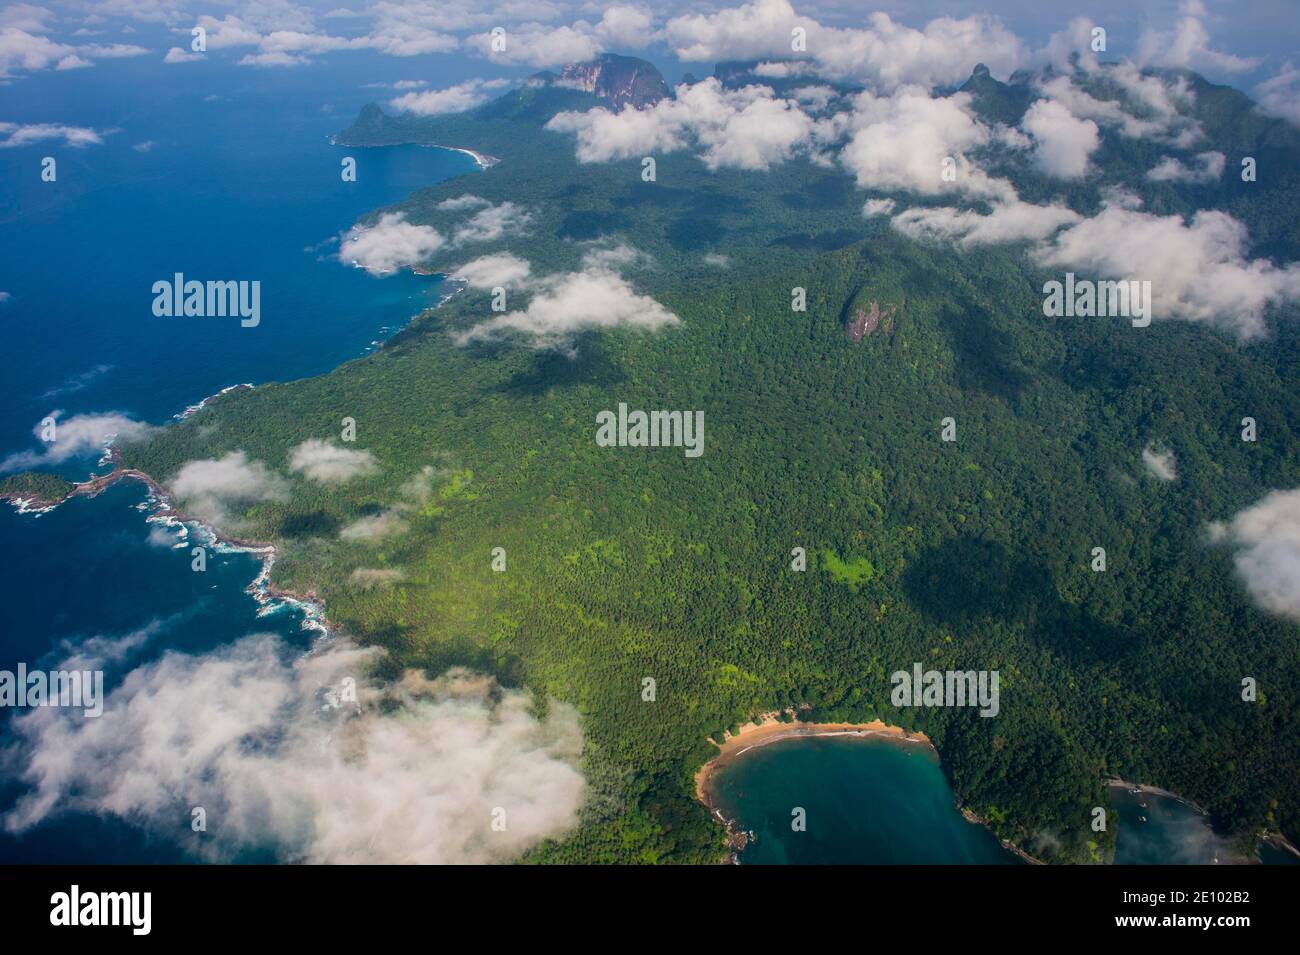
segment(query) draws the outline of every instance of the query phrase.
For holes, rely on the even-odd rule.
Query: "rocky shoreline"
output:
[[[222,531],[196,516],[186,514],[176,507],[166,489],[152,476],[141,470],[124,466],[118,448],[109,445],[102,462],[113,466],[109,472],[73,484],[60,499],[42,500],[21,492],[0,493],[0,498],[14,505],[20,513],[44,514],[75,497],[92,498],[125,480],[137,481],[146,487],[150,498],[150,521],[197,528],[211,544],[232,551],[258,555],[261,559],[261,570],[245,589],[262,608],[262,613],[268,613],[287,605],[304,610],[304,626],[326,633],[335,632],[328,620],[323,602],[313,590],[301,593],[272,585],[269,579],[277,553],[274,543],[233,536]],[[186,410],[186,416],[204,407],[215,398],[252,385],[236,385],[225,389]]]

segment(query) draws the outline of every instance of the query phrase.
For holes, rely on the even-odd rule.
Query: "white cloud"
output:
[[[575,333],[589,329],[625,326],[651,331],[677,323],[679,319],[650,297],[638,294],[621,276],[601,268],[591,268],[585,271],[552,276],[539,281],[540,288],[524,310],[511,312],[483,322],[457,337],[458,344],[494,338],[503,333],[514,332],[531,338],[535,347],[559,347],[567,343]]]
[[[966,152],[991,142],[991,132],[970,112],[970,96],[961,93],[933,99],[921,87],[904,87],[887,98],[864,93],[855,98],[852,122],[855,132],[840,154],[840,161],[854,175],[860,187],[878,190],[903,189],[929,195],[956,191],[984,197],[1010,198],[1015,192],[1004,180],[992,179],[968,158]],[[952,159],[956,178],[946,179],[944,173],[947,160]]]
[[[353,542],[370,542],[403,534],[408,530],[408,525],[399,508],[360,518],[341,529],[339,536],[343,540]]]
[[[170,525],[158,523],[152,523],[146,539],[148,544],[159,548],[170,549],[176,547],[182,539],[176,528]]]
[[[18,124],[0,121],[0,148],[15,148],[49,140],[62,140],[63,145],[72,148],[83,148],[89,145],[101,144],[103,133],[90,128],[45,123],[33,124]]]
[[[198,17],[195,25],[204,29],[206,34],[206,46],[208,50],[215,50],[246,46],[256,46],[261,42],[262,36],[261,32],[243,19],[229,14],[220,20],[208,15]]]
[[[454,231],[454,240],[457,245],[473,242],[488,242],[497,240],[507,236],[522,234],[531,219],[531,214],[513,202],[507,201],[497,205],[490,205],[477,213]]]
[[[813,65],[807,61],[795,60],[793,61],[766,61],[758,63],[753,69],[753,74],[760,78],[783,79],[808,75],[816,72]]]
[[[1207,70],[1211,72],[1236,73],[1251,69],[1259,63],[1256,59],[1239,57],[1212,49],[1209,44],[1209,34],[1203,22],[1207,12],[1200,0],[1184,0],[1180,5],[1182,17],[1172,31],[1164,32],[1148,29],[1140,36],[1135,60],[1138,65]]]
[[[473,208],[479,210],[455,226],[450,240],[431,226],[409,223],[402,212],[385,213],[371,226],[356,225],[341,239],[339,255],[343,261],[349,261],[375,275],[383,275],[404,267],[416,266],[427,261],[440,251],[473,243],[484,243],[524,234],[532,218],[531,213],[509,200],[496,205],[480,197],[468,194],[442,201],[438,206],[439,210],[458,212]]]
[[[183,614],[177,614],[167,618],[156,618],[137,630],[121,634],[99,634],[78,640],[64,639],[60,640],[57,647],[46,660],[54,658],[59,659],[59,668],[69,670],[106,670],[118,668],[145,647],[156,637],[166,632],[168,628],[183,619]]]
[[[1182,182],[1196,184],[1203,184],[1216,181],[1222,176],[1226,163],[1226,155],[1217,151],[1209,151],[1198,154],[1195,158],[1193,166],[1186,166],[1175,157],[1167,157],[1149,171],[1146,177],[1154,181]]]
[[[1061,179],[1075,179],[1083,177],[1088,172],[1091,156],[1100,145],[1099,129],[1094,121],[1075,117],[1066,106],[1054,100],[1036,100],[1023,117],[1021,126],[1034,142],[1033,156],[1037,165],[1047,174]]]
[[[697,133],[706,147],[702,159],[711,170],[726,167],[752,170],[765,170],[774,164],[788,160],[800,145],[806,142],[812,131],[812,121],[794,102],[764,97],[755,99],[732,114],[719,127],[706,127]]]
[[[1256,603],[1268,611],[1300,623],[1300,489],[1274,491],[1252,506],[1238,513],[1229,522],[1210,525],[1212,539],[1227,543],[1236,549],[1235,560],[1236,569]]]
[[[806,30],[811,21],[801,21],[790,4],[784,0],[757,0],[736,8],[725,8],[715,13],[683,15],[668,21],[665,31],[669,42],[679,59],[687,61],[709,61],[754,59],[770,56],[788,56],[791,52],[791,31],[802,24]]]
[[[1168,449],[1162,450],[1156,449],[1149,445],[1143,449],[1141,457],[1144,465],[1151,475],[1164,482],[1171,482],[1177,480],[1177,461],[1173,451]]]
[[[1289,59],[1274,76],[1258,84],[1254,90],[1259,110],[1265,114],[1285,118],[1300,126],[1300,72]]]
[[[11,725],[27,790],[4,820],[8,831],[19,833],[66,810],[120,818],[216,861],[230,861],[251,850],[272,849],[281,861],[311,863],[488,863],[509,861],[542,840],[573,828],[587,788],[578,768],[583,738],[575,710],[552,700],[545,721],[534,714],[530,693],[498,687],[490,678],[457,669],[431,681],[412,670],[395,684],[380,685],[368,674],[378,650],[363,650],[337,639],[302,657],[271,635],[254,635],[201,656],[171,652],[133,671],[107,697],[104,717],[89,720],[56,707],[36,708],[17,716]],[[206,808],[208,831],[200,841],[182,823],[194,805]],[[356,703],[340,698],[345,679],[355,680]],[[508,823],[501,832],[492,826],[499,809]]]
[[[460,42],[455,36],[428,29],[391,27],[386,29],[381,26],[377,31],[366,38],[366,44],[384,54],[404,57],[440,53],[449,53],[459,48]]]
[[[548,27],[538,23],[525,23],[508,31],[504,50],[492,50],[493,38],[489,31],[465,38],[465,45],[496,63],[507,65],[529,65],[537,67],[551,67],[573,62],[588,61],[604,50],[601,41],[592,34],[589,24],[579,21],[573,26]]]
[[[631,266],[648,266],[653,264],[652,257],[622,242],[611,245],[599,245],[599,240],[584,252],[582,262],[583,270],[593,269],[617,272]]]
[[[604,48],[637,49],[646,46],[654,37],[654,20],[650,12],[640,7],[629,5],[614,5],[605,8],[601,19],[594,28],[594,32]]]
[[[432,116],[466,111],[489,100],[491,91],[507,85],[507,80],[494,80],[471,79],[440,90],[407,93],[390,101],[390,105],[396,109],[422,116]]]
[[[545,128],[558,132],[577,134],[576,157],[583,163],[606,162],[638,156],[667,153],[686,147],[683,124],[670,116],[674,101],[664,100],[652,107],[643,109],[624,109],[616,113],[602,108],[579,112],[560,112],[550,119]]]
[[[147,50],[138,46],[123,44],[99,45],[95,44],[73,45],[57,42],[43,35],[28,14],[12,18],[0,31],[0,79],[10,78],[20,74],[48,69],[67,70],[91,66],[96,58],[119,58],[146,54]]]
[[[885,198],[877,198],[867,200],[863,208],[863,215],[868,218],[879,216],[891,215],[895,207],[895,203],[893,199]]]
[[[448,32],[466,27],[455,4],[420,0],[399,3],[380,0],[363,11],[375,17],[368,40],[369,45],[388,55],[405,56],[451,52],[460,46],[459,40]]]
[[[431,227],[407,222],[403,213],[383,213],[379,220],[371,227],[354,226],[343,239],[340,246],[340,258],[353,263],[374,275],[389,273],[401,268],[416,265],[430,257],[446,244],[445,238]]]
[[[815,85],[800,87],[792,90],[790,94],[793,99],[815,111],[825,110],[838,95],[835,90],[828,86]]]
[[[1049,65],[1059,72],[1072,73],[1077,62],[1080,67],[1090,72],[1099,68],[1096,54],[1091,48],[1093,30],[1096,25],[1091,19],[1084,17],[1074,17],[1065,29],[1051,34],[1046,45],[1035,53],[1034,60],[1038,65]]]
[[[839,29],[823,26],[811,17],[799,15],[786,0],[755,0],[751,3],[710,14],[688,14],[669,20],[664,32],[679,58],[690,62],[791,56],[792,29],[804,28],[807,38],[807,55],[820,75],[833,79],[859,82],[886,92],[904,85],[934,86],[959,84],[969,76],[976,64],[983,62],[1000,77],[1027,63],[1028,55],[1019,40],[995,19],[985,16],[935,18],[919,30],[899,24],[883,12],[867,15],[868,28]]]
[[[128,44],[112,44],[104,45],[92,44],[77,47],[78,53],[96,59],[115,59],[128,58],[148,54],[148,50],[140,46]]]
[[[241,523],[235,511],[260,502],[288,500],[288,483],[259,461],[249,459],[244,451],[233,451],[218,459],[202,459],[189,461],[182,465],[170,483],[169,490],[184,511],[220,529],[237,529]]]
[[[1203,209],[1186,222],[1179,216],[1158,216],[1110,205],[1097,215],[1071,225],[1036,252],[1041,264],[1063,266],[1112,278],[1151,281],[1153,313],[1158,317],[1175,317],[1228,327],[1244,338],[1264,332],[1263,313],[1269,304],[1300,299],[1300,265],[1275,266],[1270,260],[1247,260],[1247,228],[1227,213]]]
[[[1033,205],[1015,198],[991,204],[991,213],[984,214],[971,210],[960,210],[950,207],[927,208],[919,207],[905,210],[890,220],[895,228],[914,239],[933,240],[952,239],[966,246],[982,244],[1044,239],[1065,225],[1081,221],[1080,215],[1061,205]]]
[[[1124,187],[1113,185],[1102,186],[1100,191],[1102,206],[1107,207],[1113,206],[1132,210],[1141,209],[1144,203],[1140,195]]]
[[[189,51],[178,47],[169,48],[163,59],[164,64],[171,65],[201,61],[206,58],[203,54]]]
[[[1100,99],[1081,89],[1067,75],[1037,82],[1037,89],[1040,94],[1061,104],[1075,117],[1093,120],[1102,125],[1116,127],[1121,135],[1131,138],[1148,138],[1185,148],[1200,138],[1201,132],[1194,120],[1182,114],[1181,107],[1191,102],[1190,90],[1182,78],[1168,82],[1156,77],[1144,76],[1129,63],[1104,68],[1100,74],[1115,83],[1118,92],[1132,101],[1143,116],[1129,110],[1121,99]]]
[[[711,170],[725,167],[760,170],[786,160],[811,141],[815,123],[791,100],[776,99],[768,87],[751,86],[738,90],[724,90],[717,79],[712,77],[695,84],[678,86],[675,97],[642,109],[625,108],[617,113],[601,107],[583,112],[560,112],[548,122],[547,129],[577,134],[576,155],[580,162],[603,162],[679,150],[694,140],[702,150],[701,158]]]
[[[437,208],[441,210],[456,211],[487,206],[492,204],[488,199],[472,194],[466,194],[450,198],[437,203]]]
[[[61,411],[55,410],[46,417],[54,419],[53,441],[44,440],[49,434],[43,422],[38,422],[31,431],[45,445],[42,451],[25,451],[12,454],[0,463],[0,472],[62,462],[74,457],[100,452],[115,439],[131,441],[143,438],[152,430],[152,426],[118,413],[76,415],[60,420]]]
[[[483,289],[521,287],[527,282],[530,274],[530,263],[509,253],[500,253],[475,259],[451,271],[450,277],[455,280],[462,281],[473,287]]]
[[[32,34],[48,33],[53,28],[49,21],[55,18],[53,11],[43,7],[25,3],[15,3],[0,9],[0,28],[13,28]]]
[[[307,479],[321,483],[339,483],[376,473],[379,465],[370,451],[347,449],[316,439],[309,439],[294,447],[290,452],[289,461],[290,470],[303,473]]]

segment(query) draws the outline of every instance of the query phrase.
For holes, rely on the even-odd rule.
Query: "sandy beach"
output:
[[[881,736],[923,744],[934,750],[927,736],[919,732],[910,733],[902,728],[876,720],[866,723],[783,723],[775,712],[741,726],[738,734],[728,734],[722,745],[710,740],[718,749],[718,754],[702,766],[695,776],[696,797],[704,804],[714,810],[709,794],[709,783],[713,775],[736,758],[751,750],[786,738],[846,736],[860,737]]]

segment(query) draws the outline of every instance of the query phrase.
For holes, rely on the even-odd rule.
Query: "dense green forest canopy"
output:
[[[716,861],[723,835],[694,797],[692,775],[715,751],[707,738],[774,708],[797,707],[801,720],[882,720],[930,735],[959,799],[1006,837],[1052,862],[1108,859],[1114,834],[1090,831],[1091,807],[1107,804],[1106,775],[1167,786],[1205,805],[1225,830],[1300,833],[1300,648],[1296,625],[1256,609],[1205,530],[1300,476],[1300,441],[1293,429],[1300,348],[1293,316],[1270,313],[1268,335],[1246,343],[1199,323],[1043,318],[1041,271],[1016,244],[968,248],[910,240],[861,210],[867,196],[843,170],[799,158],[762,172],[710,170],[687,150],[658,156],[656,182],[643,182],[639,160],[578,164],[572,137],[543,128],[555,112],[599,106],[594,96],[561,88],[522,88],[468,114],[435,119],[395,118],[369,106],[339,141],[358,146],[413,142],[468,147],[502,161],[413,195],[395,210],[447,233],[464,214],[438,206],[465,194],[526,209],[528,227],[461,256],[441,251],[425,267],[448,272],[473,255],[511,251],[540,275],[577,270],[593,249],[633,248],[627,279],[681,320],[652,332],[618,328],[578,332],[559,349],[517,335],[460,342],[457,333],[493,317],[489,290],[469,288],[417,319],[382,349],[324,376],[233,393],[123,451],[124,461],[168,483],[187,461],[241,452],[294,482],[291,496],[254,502],[233,515],[241,535],[277,542],[276,585],[320,594],[338,627],[388,649],[391,668],[469,665],[580,709],[591,795],[579,830],[530,854],[536,861]],[[1220,207],[1248,225],[1255,255],[1290,261],[1299,247],[1295,128],[1257,115],[1242,95],[1194,77],[1197,118],[1230,167],[1248,152],[1275,172],[1255,182],[1186,187],[1145,178],[1161,147],[1107,135],[1097,164],[1161,215]],[[889,674],[919,661],[928,668],[1001,671],[1001,709],[993,720],[962,709],[897,709],[889,703]],[[707,450],[697,459],[669,449],[597,447],[595,415],[622,402],[639,409],[703,409]],[[324,485],[292,475],[289,450],[309,439],[337,442],[344,417],[379,468],[345,483]],[[1026,198],[1097,210],[1097,182],[1066,184],[1040,176],[1013,154],[988,159]],[[965,88],[988,121],[1015,123],[1028,105],[1022,78],[1005,85],[978,71]],[[1178,481],[1153,480],[1140,459],[1148,445],[1176,451]],[[845,323],[873,302],[893,306],[890,322],[854,340]],[[340,534],[366,518],[395,528],[384,535]],[[1256,418],[1260,440],[1240,441],[1242,416]],[[1260,701],[1241,701],[1242,677],[1258,680]],[[808,571],[791,570],[793,548],[806,548]],[[1089,566],[1095,546],[1108,552],[1104,574]],[[943,418],[955,419],[957,441],[940,441]],[[807,311],[791,310],[793,288],[806,289]],[[642,700],[643,678],[656,679],[656,701]],[[507,553],[506,572],[491,569],[496,547]]]

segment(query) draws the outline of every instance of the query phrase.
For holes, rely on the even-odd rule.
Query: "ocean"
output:
[[[437,86],[460,78],[438,76],[430,56],[404,61],[361,53],[320,67],[270,72],[216,63],[164,67],[154,57],[100,63],[90,71],[48,72],[0,88],[0,121],[92,127],[104,141],[78,150],[53,141],[0,151],[0,299],[5,345],[0,352],[0,457],[42,450],[32,431],[43,416],[118,413],[158,425],[227,385],[315,376],[363,354],[441,297],[440,280],[407,272],[376,278],[337,259],[337,237],[362,215],[454,176],[478,173],[467,154],[416,146],[350,151],[328,141],[367,102],[397,95],[367,84],[422,77]],[[0,507],[0,670],[53,665],[73,652],[110,648],[105,667],[108,692],[134,667],[172,651],[198,653],[257,632],[278,633],[290,647],[307,648],[314,634],[299,608],[281,606],[269,614],[246,590],[261,568],[257,555],[212,553],[206,574],[194,573],[176,529],[150,522],[146,489],[127,483],[37,516]],[[0,829],[0,862],[161,862],[191,858],[180,845],[118,821],[66,814],[16,836]],[[261,281],[261,322],[243,329],[236,318],[160,318],[153,315],[151,285],[178,272],[197,279]],[[14,711],[0,709],[0,818],[27,788],[9,722]],[[52,463],[53,469],[79,480],[95,467],[98,453]],[[344,156],[356,158],[357,182],[344,182],[339,171]],[[41,162],[48,155],[57,161],[55,182],[41,181]]]
[[[932,750],[928,746],[885,738],[804,737],[780,740],[749,751],[718,772],[711,783],[712,796],[721,813],[755,835],[740,857],[745,864],[1019,864],[1019,857],[1005,849],[987,828],[967,821],[955,807],[953,793]],[[801,819],[804,829],[795,829],[796,818]]]

